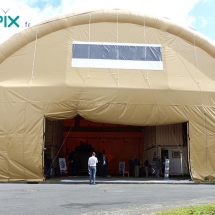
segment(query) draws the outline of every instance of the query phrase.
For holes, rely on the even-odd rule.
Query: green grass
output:
[[[203,180],[205,181],[200,181],[201,184],[201,182],[206,183],[215,183],[215,180]]]
[[[155,214],[158,215],[215,215],[215,203],[210,203],[212,204],[208,204],[197,206],[183,207],[169,210],[157,213]]]

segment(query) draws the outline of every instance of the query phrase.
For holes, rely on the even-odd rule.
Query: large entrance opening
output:
[[[93,151],[95,151],[99,162],[97,168],[97,174],[101,176],[101,161],[104,153],[108,159],[108,167],[107,174],[113,176],[119,176],[123,174],[120,168],[120,163],[124,164],[125,171],[129,170],[129,157],[138,157],[141,162],[143,161],[144,151],[144,128],[141,126],[129,126],[101,123],[97,123],[86,120],[79,116],[74,117],[76,118],[62,121],[52,121],[46,120],[46,124],[45,153],[54,161],[52,174],[56,176],[60,174],[59,163],[59,158],[65,158],[68,174],[68,176],[74,176],[87,175],[88,173],[87,168],[89,155],[90,157]]]
[[[102,155],[105,154],[109,161],[107,173],[110,176],[123,176],[120,165],[123,165],[125,171],[129,171],[129,157],[138,157],[140,161],[140,177],[145,177],[144,164],[145,158],[147,157],[149,161],[149,176],[153,177],[155,174],[154,168],[155,162],[155,158],[159,155],[161,158],[161,168],[163,168],[162,164],[164,156],[170,160],[170,176],[177,175],[189,175],[188,154],[188,123],[183,123],[171,125],[155,126],[146,126],[148,127],[139,126],[121,125],[101,123],[97,123],[86,120],[79,116],[76,116],[75,118],[62,121],[51,121],[46,118],[45,135],[45,154],[53,160],[52,176],[57,176],[61,175],[59,160],[60,158],[64,158],[68,176],[77,176],[88,175],[87,167],[88,159],[94,150],[99,161],[97,168],[97,175],[101,176],[101,163]]]

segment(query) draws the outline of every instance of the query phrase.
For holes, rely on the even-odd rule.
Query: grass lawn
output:
[[[157,213],[155,214],[158,215],[215,215],[215,203],[210,203],[212,204],[206,204],[198,206],[183,207],[169,210]]]

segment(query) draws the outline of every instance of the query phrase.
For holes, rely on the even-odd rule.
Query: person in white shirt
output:
[[[95,184],[96,178],[96,164],[98,163],[98,159],[94,156],[96,155],[95,152],[93,152],[91,157],[89,157],[88,162],[88,168],[90,171],[90,184],[94,184],[95,186],[96,182]]]

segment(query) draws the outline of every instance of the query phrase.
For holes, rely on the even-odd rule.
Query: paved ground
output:
[[[89,185],[87,177],[79,177],[74,180],[70,178],[69,180],[73,180],[76,182],[62,182],[69,179],[67,178],[53,178],[43,183],[36,184],[24,183],[0,183],[0,214],[15,215],[41,215],[39,214],[47,215],[129,215],[150,214],[171,208],[183,206],[203,204],[204,203],[215,202],[215,184],[199,184],[185,179],[180,182],[174,183],[177,179],[166,181],[162,179],[158,180],[151,178],[146,180],[141,178],[136,179],[130,178],[122,179],[124,178],[102,178],[99,180],[97,185]]]
[[[106,177],[108,178],[97,177],[96,180],[97,184],[193,184],[194,182],[188,178],[183,177],[179,178],[171,178],[167,180],[162,179],[164,178],[160,178],[148,177],[150,178],[140,177],[137,178],[133,177]],[[88,176],[84,176],[82,177],[76,177],[58,178],[58,179],[60,183],[80,184],[89,184],[89,178]],[[51,179],[50,182],[52,181]]]

